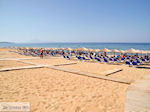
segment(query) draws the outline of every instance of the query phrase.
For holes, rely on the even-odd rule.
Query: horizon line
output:
[[[20,44],[19,43],[32,44],[36,44],[49,43],[149,43],[150,45],[150,42],[13,42],[5,41],[1,41],[0,43],[14,43],[18,44],[16,43]]]

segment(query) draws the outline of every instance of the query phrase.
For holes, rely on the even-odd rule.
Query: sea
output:
[[[103,49],[105,48],[112,49],[125,50],[133,48],[135,49],[144,50],[150,50],[150,43],[101,43],[97,42],[87,43],[14,43],[4,42],[0,42],[0,46],[1,48],[12,47],[30,47],[45,48],[79,48],[84,47],[94,49]]]

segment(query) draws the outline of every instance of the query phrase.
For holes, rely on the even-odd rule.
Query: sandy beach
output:
[[[150,0],[68,0],[0,0],[0,72],[0,112],[150,112]]]
[[[0,102],[30,102],[31,106],[31,112],[124,112],[124,106],[125,102],[126,92],[130,84],[125,84],[106,80],[93,78],[66,72],[55,70],[48,68],[38,68],[36,69],[29,69],[0,72]],[[150,73],[150,69],[140,69],[132,67],[125,65],[118,65],[102,64],[97,62],[93,63],[89,62],[84,62],[72,60],[67,60],[61,57],[50,57],[46,59],[22,60],[25,62],[32,62],[37,64],[56,65],[71,63],[77,63],[70,65],[62,65],[58,67],[69,69],[72,69],[90,73],[94,73],[98,75],[102,75],[101,73],[109,70],[116,69],[122,69],[124,70],[114,74],[108,76],[119,79],[131,80],[135,81],[140,79],[144,76]],[[4,68],[26,66],[31,65],[14,60],[8,61],[10,60],[4,61],[0,60],[0,69]],[[31,56],[25,56],[21,55],[11,52],[7,49],[0,49],[0,58],[31,58]]]

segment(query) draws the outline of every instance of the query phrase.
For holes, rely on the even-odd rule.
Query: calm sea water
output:
[[[42,47],[49,48],[53,47],[60,48],[69,48],[67,47],[74,48],[78,48],[83,47],[95,49],[104,49],[102,48],[115,49],[124,50],[132,48],[136,49],[145,50],[150,50],[150,43],[0,43],[0,47],[15,47],[13,46],[20,47]]]

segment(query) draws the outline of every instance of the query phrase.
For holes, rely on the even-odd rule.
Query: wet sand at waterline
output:
[[[51,69],[49,68],[40,68],[36,69],[31,69],[17,70],[4,72],[0,72],[0,102],[30,102],[31,106],[31,112],[124,112],[124,107],[126,92],[129,85],[121,83],[100,79],[93,78],[65,72]],[[36,63],[41,64],[54,65],[58,64],[73,63],[78,63],[73,65],[64,65],[59,67],[78,70],[91,73],[95,73],[99,74],[102,72],[113,69],[120,68],[124,70],[122,71],[111,75],[108,77],[113,77],[122,79],[133,80],[141,79],[145,74],[150,74],[150,70],[146,69],[141,69],[133,68],[123,65],[114,65],[95,63],[84,62],[68,60],[61,58],[63,57],[53,58],[50,57],[50,59],[28,60],[23,60],[23,61]],[[5,62],[1,61],[0,64],[4,68],[16,66],[26,66],[29,64],[25,64],[15,61],[7,61]],[[0,57],[9,57],[18,58],[31,57],[29,56],[24,56],[14,53],[8,52],[9,56],[7,56],[7,53]]]

